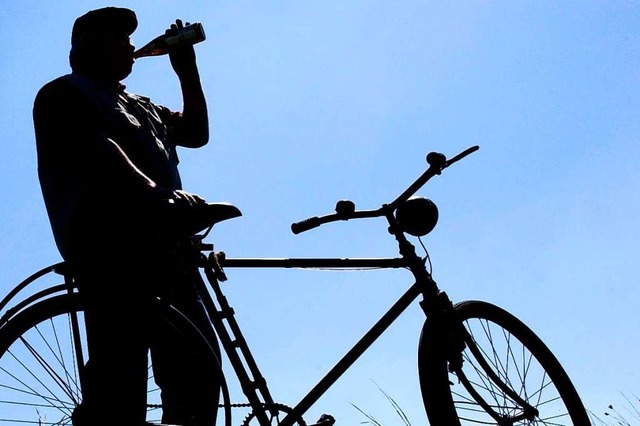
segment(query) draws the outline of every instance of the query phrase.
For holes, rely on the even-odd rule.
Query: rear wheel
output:
[[[82,305],[77,295],[61,295],[41,301],[19,313],[0,328],[0,425],[71,425],[71,415],[82,400],[82,387],[80,381],[80,356],[85,362],[87,358]],[[198,351],[212,362],[219,362],[208,343],[187,319],[174,309],[163,306],[163,330],[167,333],[178,333],[188,345],[196,345]],[[160,392],[154,381],[151,367],[149,367],[148,400],[147,421],[158,422],[161,415]],[[74,317],[78,319],[79,342],[74,340],[73,326]],[[117,401],[113,409],[117,411]]]
[[[475,425],[563,425],[590,426],[589,418],[576,390],[562,366],[545,344],[523,323],[515,317],[497,306],[481,301],[468,301],[455,305],[455,314],[466,330],[465,343],[461,367],[449,363],[448,384],[443,384],[443,366],[447,365],[445,351],[441,332],[429,321],[425,324],[419,354],[419,369],[427,413],[431,422],[435,419],[446,424]]]

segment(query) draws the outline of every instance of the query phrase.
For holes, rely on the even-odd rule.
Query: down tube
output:
[[[291,426],[295,423],[295,419],[301,417],[354,363],[388,328],[408,307],[421,293],[421,287],[416,282],[398,300],[378,321],[343,357],[309,392],[293,409],[291,413],[284,418],[279,426]]]

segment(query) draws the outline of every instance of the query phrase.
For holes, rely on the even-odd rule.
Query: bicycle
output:
[[[303,416],[318,400],[417,298],[426,318],[419,341],[418,370],[424,407],[431,425],[465,425],[476,424],[511,425],[542,424],[587,426],[590,421],[576,389],[559,361],[535,333],[517,318],[499,307],[484,301],[466,301],[454,304],[433,280],[428,253],[422,258],[408,239],[428,235],[438,221],[438,209],[431,200],[415,195],[429,180],[453,164],[479,149],[474,146],[449,159],[439,152],[427,154],[428,169],[393,201],[373,210],[356,210],[354,202],[343,200],[338,202],[334,213],[309,218],[290,226],[295,234],[332,222],[368,218],[386,218],[389,233],[397,242],[400,256],[391,258],[308,258],[286,259],[262,258],[228,258],[204,240],[215,223],[242,215],[233,205],[222,203],[208,205],[209,211],[182,245],[184,256],[206,276],[201,289],[204,303],[228,360],[248,402],[232,404],[226,382],[222,384],[222,403],[225,425],[232,424],[231,408],[238,405],[249,407],[251,411],[243,420],[242,426],[258,425],[307,426]],[[416,279],[409,288],[374,325],[297,404],[291,407],[274,401],[220,285],[227,279],[224,268],[405,268]],[[82,399],[82,369],[86,356],[82,306],[70,272],[62,261],[36,272],[13,289],[0,303],[0,424],[71,425],[70,415]],[[176,309],[158,299],[163,320],[160,326],[169,333],[176,333],[210,362],[221,363],[194,325]],[[34,284],[50,276],[64,276],[63,283],[39,287]],[[335,420],[327,414],[314,425],[331,426]],[[149,419],[162,407],[157,404],[148,404]],[[31,294],[18,298],[28,288],[33,289]]]

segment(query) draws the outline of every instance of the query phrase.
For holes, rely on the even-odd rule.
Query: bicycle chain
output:
[[[260,406],[265,409],[269,409],[273,408],[286,413],[291,412],[292,408],[283,404],[278,403],[274,403],[266,404],[264,403]],[[252,404],[248,403],[232,403],[230,404],[219,404],[218,408],[225,408],[223,409],[234,408],[250,408]],[[247,426],[254,415],[253,411],[247,415],[242,424]],[[162,404],[147,404],[147,408],[162,408]],[[297,425],[302,426],[306,426],[306,424],[302,418],[299,418],[296,422]]]
[[[218,407],[221,408],[244,408],[251,407],[251,404],[247,402],[248,403],[232,403],[228,405],[224,404],[219,404]],[[147,404],[148,409],[149,408],[162,408],[162,404]],[[280,405],[275,403],[273,404],[261,404],[261,408],[266,408],[278,405]]]

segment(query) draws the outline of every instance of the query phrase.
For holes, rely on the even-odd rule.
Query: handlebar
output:
[[[399,196],[392,202],[374,210],[365,210],[357,211],[353,202],[346,200],[337,201],[336,209],[336,213],[320,216],[314,216],[292,224],[291,229],[294,234],[298,234],[320,226],[324,224],[340,220],[344,220],[379,217],[384,215],[389,211],[393,211],[402,203],[408,199],[413,195],[433,177],[442,173],[442,171],[451,165],[478,150],[479,146],[475,145],[467,149],[447,160],[445,155],[440,153],[434,152],[429,153],[426,158],[429,168]]]

